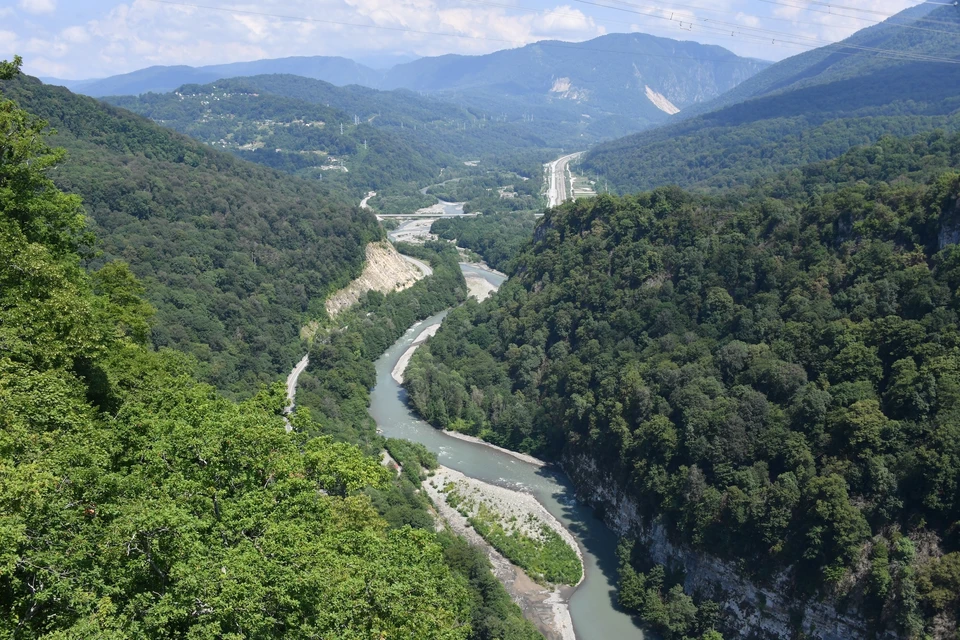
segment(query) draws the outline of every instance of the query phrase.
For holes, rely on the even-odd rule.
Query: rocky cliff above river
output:
[[[619,535],[634,538],[638,544],[646,548],[652,562],[663,565],[670,570],[684,572],[684,592],[711,598],[720,604],[728,631],[735,631],[739,637],[792,638],[802,632],[804,637],[825,640],[844,640],[867,637],[868,632],[867,622],[855,612],[839,613],[837,602],[826,600],[801,602],[790,598],[790,579],[788,571],[778,575],[772,584],[759,585],[739,573],[736,565],[673,541],[665,526],[657,521],[645,521],[635,500],[623,490],[612,474],[600,468],[588,455],[568,455],[560,463],[576,487],[578,498],[601,513],[605,523]],[[892,639],[896,636],[888,634],[882,637]]]

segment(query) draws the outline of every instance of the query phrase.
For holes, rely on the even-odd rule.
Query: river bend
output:
[[[443,312],[416,324],[376,361],[377,383],[371,394],[370,413],[385,436],[406,439],[421,443],[436,454],[441,464],[480,480],[530,493],[575,536],[583,553],[585,578],[570,599],[570,613],[578,640],[642,639],[644,634],[631,617],[617,609],[615,588],[617,564],[616,552],[617,538],[588,508],[575,500],[573,487],[565,475],[549,467],[539,467],[483,445],[452,438],[418,418],[406,405],[406,391],[390,376],[401,356],[424,330],[442,320],[448,312]],[[497,287],[504,281],[504,277],[471,265],[460,265],[466,275],[481,275]]]

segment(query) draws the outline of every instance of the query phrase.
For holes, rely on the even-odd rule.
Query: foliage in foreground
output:
[[[912,636],[955,623],[960,579],[956,560],[960,547],[960,338],[958,331],[960,272],[960,174],[933,169],[960,160],[960,138],[936,134],[915,140],[888,139],[833,161],[782,175],[748,193],[710,199],[673,189],[566,204],[548,214],[531,246],[517,259],[511,278],[492,302],[453,310],[436,336],[415,355],[405,377],[413,406],[436,425],[454,425],[503,446],[555,458],[587,453],[636,499],[645,520],[660,519],[679,541],[739,563],[759,581],[788,567],[798,599],[832,594],[858,608],[878,625]]]
[[[0,146],[8,150],[0,160],[0,357],[0,631],[5,637],[194,638],[290,637],[363,638],[536,638],[502,592],[481,590],[490,572],[475,556],[450,554],[459,544],[422,527],[393,526],[378,514],[368,493],[388,490],[388,472],[354,446],[325,437],[309,438],[285,432],[281,413],[286,396],[280,383],[239,404],[194,379],[187,358],[170,350],[155,352],[145,346],[150,308],[140,299],[143,289],[122,263],[110,263],[91,275],[81,268],[79,252],[87,238],[81,201],[58,191],[43,172],[63,156],[44,146],[41,123],[6,100],[0,102]],[[509,637],[483,617],[502,614],[502,626],[516,632]],[[293,418],[299,432],[317,429],[300,415]],[[0,64],[2,79],[16,74],[18,64]]]

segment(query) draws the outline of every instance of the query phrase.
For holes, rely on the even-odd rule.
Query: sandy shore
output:
[[[404,373],[414,353],[426,340],[435,335],[441,326],[441,324],[437,323],[426,328],[414,341],[411,345],[401,356],[391,373],[391,377],[399,384],[403,384],[404,380]]]
[[[423,483],[424,489],[432,500],[439,515],[453,531],[467,539],[470,544],[484,550],[490,559],[494,574],[504,585],[514,601],[518,603],[527,618],[536,625],[548,640],[576,640],[569,611],[569,599],[575,589],[571,587],[557,587],[550,589],[537,584],[521,569],[511,563],[484,540],[469,524],[464,516],[446,503],[446,496],[441,490],[449,483],[453,482],[461,493],[468,492],[472,495],[482,496],[483,500],[506,514],[532,515],[559,533],[580,554],[580,550],[572,536],[532,495],[482,482],[468,477],[457,471],[441,466],[432,477]]]
[[[494,269],[484,262],[477,262],[467,261],[461,260],[461,264],[463,264],[487,271],[507,279],[508,275],[495,269]],[[463,248],[457,247],[461,251],[461,255],[463,255]]]
[[[444,433],[454,438],[488,447],[523,461],[540,467],[547,466],[549,463],[530,455],[517,452],[492,444],[476,437],[449,430],[444,430]]]
[[[499,288],[481,276],[477,275],[465,275],[465,279],[468,289],[468,295],[476,298],[478,302],[482,302],[495,292]]]

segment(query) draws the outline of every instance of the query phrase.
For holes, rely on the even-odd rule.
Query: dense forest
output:
[[[293,416],[296,432],[286,434],[282,413],[286,400],[282,383],[274,384],[237,403],[194,377],[195,361],[171,349],[151,349],[148,340],[154,310],[141,296],[145,289],[122,261],[110,261],[90,272],[83,267],[93,242],[81,200],[58,189],[47,174],[64,160],[64,153],[45,146],[46,123],[0,97],[0,187],[0,419],[0,626],[4,637],[195,638],[249,637],[412,638],[531,640],[539,637],[491,574],[485,556],[448,532],[436,533],[411,471],[397,478],[362,449],[299,411]],[[407,470],[436,465],[427,452],[406,442],[385,443]],[[0,64],[0,79],[15,77],[19,60]]]
[[[434,424],[480,436],[494,443],[569,463],[586,454],[635,497],[644,519],[664,523],[677,541],[736,562],[761,583],[787,570],[795,599],[828,597],[907,637],[948,637],[956,627],[960,593],[960,251],[960,136],[935,133],[912,139],[887,138],[832,161],[792,170],[747,189],[711,197],[665,188],[620,198],[606,196],[566,204],[548,212],[499,293],[484,305],[469,302],[451,313],[438,334],[416,353],[405,376],[412,404]],[[659,567],[643,566],[642,552],[626,546],[619,598],[669,637],[692,636],[712,619],[713,604],[688,602]]]
[[[300,358],[299,328],[306,319],[321,316],[323,299],[361,273],[365,244],[382,236],[374,217],[343,200],[339,193],[317,182],[297,179],[238,159],[117,108],[24,77],[2,83],[4,92],[26,109],[47,119],[57,132],[54,141],[68,150],[67,158],[50,173],[60,188],[81,196],[97,239],[96,252],[87,259],[93,267],[115,259],[126,261],[145,287],[147,300],[158,310],[150,341],[157,347],[171,346],[199,360],[198,376],[223,390],[242,394],[273,380]]]
[[[528,243],[534,229],[536,220],[534,211],[514,211],[499,213],[488,213],[481,216],[439,219],[431,225],[431,231],[440,238],[451,241],[456,241],[457,245],[475,252],[494,269],[506,271],[510,261],[519,254],[524,246]]]

